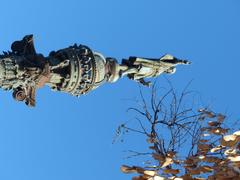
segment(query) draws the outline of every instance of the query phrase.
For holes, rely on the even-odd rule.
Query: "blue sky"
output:
[[[167,76],[176,88],[181,90],[189,81],[193,80],[190,88],[200,93],[202,105],[211,105],[215,111],[227,112],[233,120],[239,119],[239,97],[240,88],[238,80],[239,76],[240,58],[239,48],[240,40],[240,4],[239,0],[203,0],[199,1],[185,0],[123,0],[119,1],[103,0],[51,0],[2,0],[0,15],[1,28],[0,33],[0,51],[9,50],[12,42],[21,38],[27,34],[34,33],[36,51],[47,56],[50,51],[66,47],[74,43],[84,44],[89,46],[94,50],[101,52],[106,56],[116,57],[120,60],[132,55],[147,57],[159,57],[167,53],[190,60],[194,63],[190,66],[179,67],[173,76]],[[78,99],[67,94],[53,92],[46,87],[39,90],[37,96],[37,107],[33,109],[27,107],[23,104],[14,102],[10,92],[0,91],[0,179],[7,180],[73,180],[86,179],[93,180],[100,179],[107,180],[112,179],[121,180],[130,178],[119,171],[120,165],[130,162],[123,159],[124,155],[123,150],[138,148],[144,148],[144,143],[136,136],[132,137],[124,143],[112,144],[115,129],[121,123],[129,119],[126,109],[133,104],[129,99],[139,98],[139,88],[137,84],[125,78],[114,84],[107,84],[91,93]],[[158,83],[163,87],[168,86],[164,77],[160,77]]]

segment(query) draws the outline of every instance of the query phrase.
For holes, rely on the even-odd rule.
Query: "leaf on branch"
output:
[[[204,113],[210,118],[215,118],[216,117],[215,113],[214,113],[210,111],[205,111]]]
[[[202,161],[210,163],[214,163],[218,164],[218,163],[222,162],[222,159],[221,159],[217,157],[216,157],[208,156],[210,157],[205,157]]]
[[[148,180],[148,178],[141,176],[136,176],[138,177],[133,177],[132,180]]]
[[[132,180],[168,180],[166,178],[159,176],[150,177],[146,175],[142,175],[144,176],[137,176],[132,178]]]
[[[206,156],[202,155],[201,155],[197,158],[201,159],[201,160],[206,158]]]
[[[232,155],[232,156],[237,154],[237,150],[232,148],[228,149],[223,153],[227,156]]]
[[[221,141],[221,145],[231,147],[235,146],[239,141],[240,137],[240,136],[234,135],[235,134],[231,135],[227,135],[223,137]]]
[[[205,162],[221,162],[221,160],[217,158],[213,157],[208,157],[204,155],[199,155],[201,156],[198,156],[194,157],[196,156],[189,157],[184,161],[185,165],[184,168],[187,169],[193,169],[195,173],[195,170],[198,170],[194,167],[197,167],[198,163],[202,161]]]
[[[240,156],[234,156],[226,158],[233,162],[240,162]]]
[[[214,171],[213,170],[213,168],[209,166],[202,166],[201,168],[200,166],[200,170],[202,173],[206,173]]]
[[[154,177],[147,180],[166,180],[166,178],[158,176],[156,176]]]
[[[172,158],[167,157],[166,156],[165,161],[162,165],[161,167],[163,168],[170,165],[170,164],[174,164],[172,163],[174,162]]]
[[[202,139],[200,140],[199,141],[199,142],[204,143],[208,142],[210,140]]]
[[[188,170],[191,176],[192,175],[199,175],[197,174],[212,172],[213,170],[213,168],[209,166],[201,166],[199,167],[194,169],[190,169]]]
[[[209,126],[214,127],[218,126],[222,123],[220,123],[216,121],[209,121],[208,124]]]
[[[181,172],[180,171],[179,169],[164,169],[163,172],[167,174],[171,174],[175,175]]]
[[[201,172],[199,168],[194,168],[196,169],[188,169],[190,175],[199,175]]]
[[[173,177],[168,178],[171,180],[185,180],[185,179],[173,176]]]
[[[136,173],[137,172],[136,169],[133,168],[125,165],[122,165],[121,167],[121,171],[124,173]]]
[[[149,149],[154,150],[156,150],[155,146],[149,146]]]
[[[171,158],[175,157],[176,153],[177,152],[172,151],[168,151],[167,154],[167,156]]]
[[[212,149],[212,145],[207,144],[203,144],[199,143],[198,146],[198,151],[203,152],[201,153],[206,153],[210,151]]]
[[[233,135],[240,136],[240,131],[237,131],[233,133]]]
[[[223,140],[227,142],[230,141],[235,141],[237,137],[236,135],[227,135],[223,137]]]
[[[211,118],[215,118],[216,116],[216,114],[211,111],[207,111],[206,109],[202,108],[203,109],[199,109],[198,112],[202,113],[208,117]]]
[[[143,173],[148,176],[152,176],[152,177],[156,175],[156,171],[147,170],[146,169]]]
[[[186,166],[186,168],[192,167],[196,165],[195,164],[199,161],[196,157],[191,156],[193,157],[188,157],[184,162]]]
[[[193,180],[192,176],[188,174],[186,174],[180,177],[184,180]]]
[[[151,137],[147,139],[147,143],[151,144],[156,142],[157,141],[156,138],[152,137]]]
[[[217,152],[218,151],[224,148],[225,148],[225,146],[219,145],[215,147],[210,150],[211,153]]]
[[[131,166],[122,165],[121,167],[121,171],[124,173],[135,173],[144,174],[144,170],[145,171],[143,168],[135,166],[129,167]]]
[[[218,127],[217,128],[213,128],[208,131],[211,133],[217,135],[223,135],[227,133],[228,131],[229,130],[224,128]]]

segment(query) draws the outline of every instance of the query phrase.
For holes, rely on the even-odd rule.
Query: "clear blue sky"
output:
[[[107,56],[112,56],[121,59],[131,55],[151,57],[159,57],[166,53],[170,53],[178,57],[189,59],[194,63],[190,66],[178,68],[176,74],[168,77],[177,89],[183,88],[193,78],[191,89],[198,91],[202,97],[202,101],[204,105],[210,104],[217,111],[226,111],[236,120],[240,113],[239,107],[240,93],[239,77],[240,59],[240,0],[201,0],[197,1],[189,0],[123,0],[119,1],[107,0],[6,0],[1,0],[0,20],[1,24],[0,35],[0,51],[9,50],[12,42],[21,38],[25,35],[31,33],[35,35],[35,45],[38,52],[48,55],[49,51],[66,47],[74,43],[85,44]],[[136,136],[129,142],[112,145],[115,128],[122,122],[129,118],[126,112],[131,103],[127,100],[139,97],[137,84],[127,79],[123,79],[114,84],[108,84],[87,95],[78,99],[67,94],[51,92],[48,87],[39,90],[37,96],[37,107],[33,109],[28,108],[22,103],[13,102],[10,92],[0,91],[0,180],[77,180],[84,179],[95,180],[99,179],[106,180],[114,179],[118,180],[129,179],[129,176],[120,173],[119,166],[128,162],[123,159],[124,155],[123,150],[131,149],[135,146],[142,147],[141,143]],[[159,78],[159,85],[166,86],[165,78]]]

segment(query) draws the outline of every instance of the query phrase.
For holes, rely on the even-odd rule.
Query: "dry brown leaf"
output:
[[[194,168],[196,169],[190,169],[188,170],[190,175],[197,175],[201,173],[200,169],[198,168]]]
[[[240,156],[230,156],[232,157],[228,157],[226,158],[233,162],[240,162]]]
[[[184,162],[187,166],[191,166],[195,164],[197,162],[195,157],[188,157]]]
[[[234,135],[227,135],[223,137],[221,141],[221,145],[231,147],[235,146],[239,141],[240,137],[240,136]]]
[[[217,157],[213,157],[209,156],[211,157],[205,157],[202,161],[210,163],[217,163],[217,164],[221,162],[223,160]]]
[[[199,141],[199,142],[204,143],[208,142],[210,140],[202,139],[200,140]]]
[[[214,175],[215,177],[215,179],[220,180],[239,180],[239,174],[234,171],[232,170],[234,169],[229,169],[229,168],[224,171],[225,172],[220,171]]]
[[[232,169],[228,169],[227,174],[229,176],[233,178],[236,177],[237,173],[238,172],[236,172]]]
[[[185,180],[183,178],[173,176],[173,177],[168,178],[171,180]]]
[[[208,175],[208,180],[216,180],[215,176],[213,175],[209,176]]]
[[[152,177],[156,175],[156,171],[149,170],[145,170],[143,173],[146,175],[151,176],[152,176]]]
[[[210,126],[215,127],[220,125],[222,123],[220,123],[216,121],[209,121],[208,124]]]
[[[162,171],[167,174],[171,174],[175,175],[179,173],[181,171],[178,169],[166,169]]]
[[[224,154],[228,156],[231,155],[236,155],[237,154],[237,150],[233,148],[231,148],[226,150],[225,150]]]
[[[224,128],[218,127],[214,128],[213,128],[208,131],[211,133],[217,135],[223,135],[227,133],[228,131],[229,130]]]
[[[150,144],[155,143],[157,141],[156,138],[151,137],[147,139],[147,142]]]
[[[172,151],[168,151],[170,152],[167,152],[167,157],[173,158],[174,156],[175,158],[176,152]]]
[[[184,180],[193,180],[193,178],[188,174],[186,174],[180,177]]]
[[[206,153],[212,149],[212,145],[199,143],[198,146],[198,150],[203,153]]]
[[[240,131],[237,131],[233,133],[233,135],[240,136]]]
[[[234,140],[238,137],[235,135],[227,135],[223,137],[224,141],[236,141]]]
[[[132,180],[147,180],[149,179],[142,176],[135,176],[137,177],[133,177]]]
[[[164,177],[156,176],[151,179],[149,180],[166,180]]]
[[[209,166],[201,166],[199,167],[194,169],[190,169],[188,170],[191,176],[192,175],[197,175],[203,173],[212,172],[213,170],[214,169]]]
[[[131,166],[122,165],[121,167],[121,171],[124,173],[136,173],[137,172],[136,168],[130,167]]]
[[[211,153],[217,152],[218,151],[224,148],[225,148],[225,146],[219,145],[215,147],[210,150]]]
[[[144,174],[145,169],[137,166],[132,166],[132,167],[124,165],[121,166],[121,171],[124,173],[135,173]]]
[[[206,158],[206,156],[202,155],[201,155],[197,158],[201,159],[201,160]]]
[[[168,166],[173,163],[173,159],[168,157],[167,158],[166,156],[165,161],[162,165],[161,167],[163,168],[167,166]]]
[[[154,150],[155,150],[155,147],[153,146],[149,146],[149,149]]]
[[[202,173],[206,173],[214,171],[213,170],[213,168],[209,166],[202,166],[201,168],[200,166],[200,170]]]
[[[205,114],[210,118],[215,118],[216,117],[215,113],[209,111],[205,111]]]

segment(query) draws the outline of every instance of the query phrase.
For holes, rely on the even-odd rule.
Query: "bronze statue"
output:
[[[174,73],[176,69],[175,66],[179,64],[189,64],[188,61],[178,59],[170,55],[166,55],[159,59],[154,59],[131,57],[128,59],[123,59],[122,64],[119,64],[116,59],[107,57],[106,59],[102,54],[93,51],[86,46],[76,44],[67,48],[51,52],[48,57],[45,57],[41,54],[36,53],[33,41],[33,35],[27,35],[20,41],[16,41],[12,44],[11,49],[13,51],[3,52],[3,55],[0,55],[0,87],[5,90],[13,90],[13,96],[16,100],[25,102],[29,106],[35,106],[35,94],[37,89],[45,85],[50,86],[53,90],[66,92],[75,96],[79,96],[85,94],[94,89],[107,82],[114,82],[125,75],[130,79],[134,80],[143,84],[144,85],[149,86],[150,82],[145,82],[144,78],[149,78],[158,76],[162,73]]]

